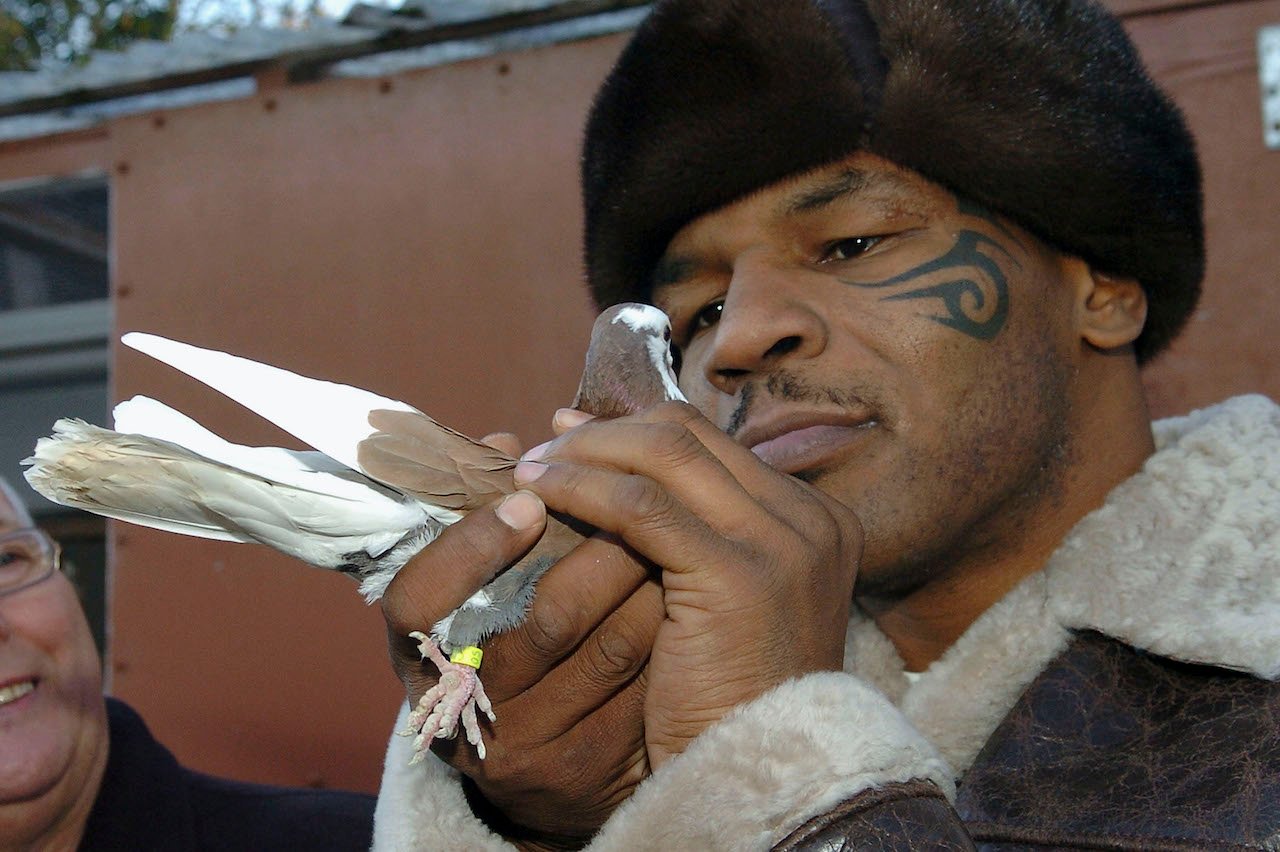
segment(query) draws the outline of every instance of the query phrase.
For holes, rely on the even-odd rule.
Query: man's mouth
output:
[[[35,680],[26,680],[8,684],[0,688],[0,707],[7,705],[16,701],[34,691],[35,687]]]
[[[814,415],[813,414],[772,419],[768,422],[748,425],[736,435],[740,442],[750,447],[755,454],[772,467],[784,473],[794,474],[819,467],[844,452],[876,425],[876,420],[845,415],[840,417]]]

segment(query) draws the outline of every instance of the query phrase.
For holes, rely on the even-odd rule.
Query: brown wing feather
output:
[[[513,490],[512,473],[517,461],[510,456],[440,424],[423,413],[389,410],[374,410],[369,413],[369,424],[379,431],[360,443],[357,460],[369,476],[427,502],[457,510],[471,510]]]

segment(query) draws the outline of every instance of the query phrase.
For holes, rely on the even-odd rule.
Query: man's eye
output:
[[[822,262],[848,260],[858,256],[869,250],[877,244],[881,238],[877,237],[854,237],[839,240],[828,244],[821,258]]]
[[[697,312],[692,319],[692,327],[695,332],[707,329],[715,325],[719,322],[723,309],[724,304],[723,300],[718,300],[707,305]]]

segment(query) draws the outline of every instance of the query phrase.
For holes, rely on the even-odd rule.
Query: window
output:
[[[0,472],[25,497],[36,521],[62,543],[66,557],[75,565],[75,579],[100,648],[103,642],[104,545],[105,525],[100,518],[51,504],[30,490],[21,476],[20,461],[30,454],[38,438],[49,434],[55,419],[72,416],[107,426],[107,373],[110,320],[109,283],[109,188],[105,176],[29,180],[0,187]]]
[[[46,306],[104,300],[108,298],[108,245],[107,241],[108,191],[105,178],[92,177],[37,182],[0,192],[0,311],[17,311]]]

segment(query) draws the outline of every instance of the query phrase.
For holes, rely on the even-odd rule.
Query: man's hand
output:
[[[489,755],[483,762],[459,740],[436,742],[434,752],[467,775],[484,801],[476,806],[493,826],[511,839],[561,846],[588,839],[648,772],[643,733],[644,684],[641,673],[662,616],[661,590],[644,565],[620,545],[604,536],[585,540],[540,581],[530,615],[521,627],[486,642],[482,674],[497,720],[484,731]],[[409,631],[425,629],[449,613],[497,573],[520,558],[542,534],[546,512],[538,498],[524,491],[468,516],[450,527],[400,571],[382,599],[393,665],[413,703],[435,682],[433,669],[423,665]],[[518,455],[508,441],[493,435],[484,441]]]
[[[860,524],[848,508],[814,488],[772,469],[684,403],[665,403],[642,414],[614,420],[588,422],[528,454],[516,471],[516,483],[537,493],[551,507],[614,535],[660,569],[665,614],[646,669],[644,732],[648,763],[654,768],[684,749],[693,738],[736,706],[786,680],[816,670],[840,670],[862,535]]]
[[[588,423],[561,411],[559,424],[580,423],[520,466],[516,479],[554,508],[602,530],[558,562],[540,583],[528,621],[486,646],[484,680],[497,714],[484,763],[450,742],[434,750],[470,777],[483,798],[515,825],[490,820],[512,839],[586,840],[643,778],[733,707],[807,671],[840,669],[854,578],[862,541],[860,525],[847,508],[807,485],[774,471],[685,404],[665,404],[638,416]],[[395,665],[414,700],[433,683],[406,632],[444,616],[504,567],[518,560],[540,536],[544,522],[542,502],[524,492],[457,522],[401,571],[383,599]],[[651,577],[649,564],[660,566],[661,587]]]

